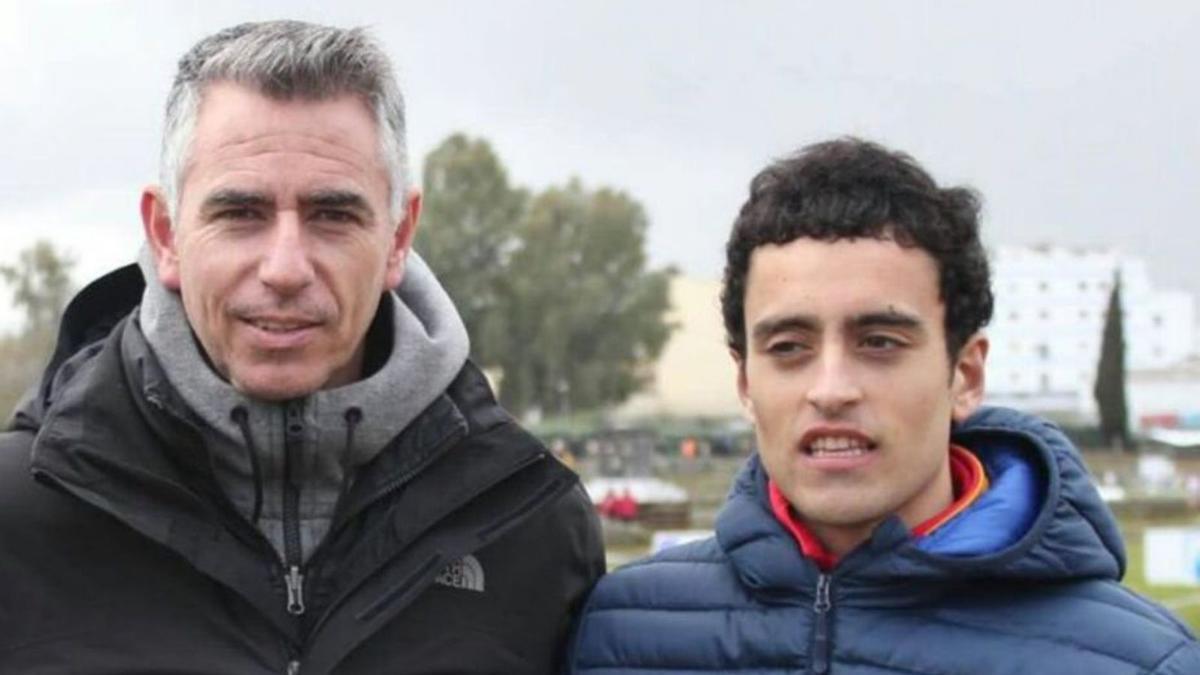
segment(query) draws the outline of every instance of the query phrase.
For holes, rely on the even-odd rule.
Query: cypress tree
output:
[[[1100,429],[1105,442],[1111,447],[1115,445],[1126,451],[1131,447],[1128,426],[1128,413],[1125,382],[1125,347],[1121,290],[1121,279],[1119,269],[1115,274],[1103,328],[1101,348],[1094,391],[1100,418]]]

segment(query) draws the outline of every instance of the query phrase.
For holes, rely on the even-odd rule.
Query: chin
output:
[[[309,395],[322,388],[323,380],[312,376],[306,378],[296,377],[251,377],[242,378],[233,377],[232,384],[237,391],[252,398],[269,401],[282,401],[301,398]]]
[[[872,503],[863,503],[864,499],[858,496],[839,496],[834,499],[823,500],[817,503],[809,503],[806,508],[796,509],[813,520],[840,527],[854,527],[882,520],[890,513],[886,509]],[[854,504],[856,506],[848,506],[847,502]]]

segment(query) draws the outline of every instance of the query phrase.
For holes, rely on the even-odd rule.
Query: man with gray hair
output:
[[[0,439],[0,673],[551,673],[578,602],[605,566],[595,517],[577,479],[497,405],[484,377],[468,359],[468,336],[450,299],[411,248],[422,201],[410,183],[402,99],[386,55],[364,32],[280,21],[236,26],[203,39],[183,57],[168,99],[161,157],[161,185],[143,191],[141,211],[147,245],[139,264],[115,271],[83,289],[66,311],[52,363]]]

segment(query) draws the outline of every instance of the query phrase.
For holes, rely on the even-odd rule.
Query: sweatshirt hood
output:
[[[370,339],[390,338],[391,350],[382,366],[365,378],[338,388],[316,391],[298,402],[310,424],[322,433],[345,435],[347,411],[358,410],[354,445],[347,465],[357,466],[368,461],[444,391],[466,362],[470,340],[453,303],[425,263],[415,252],[410,252],[401,286],[382,295],[379,313],[391,317],[390,325],[372,324],[372,332],[382,331],[384,336],[370,335]],[[160,284],[149,251],[144,249],[138,263],[147,282],[139,315],[140,327],[167,380],[193,413],[228,443],[241,446],[246,440],[244,431],[231,414],[235,409],[246,410],[253,435],[270,444],[279,432],[272,420],[281,403],[256,399],[240,393],[213,371],[204,357],[188,323],[180,296]]]
[[[125,361],[149,364],[141,371],[146,398],[178,398],[178,403],[164,405],[189,421],[201,432],[215,478],[239,512],[255,523],[284,558],[288,536],[284,520],[299,521],[295,536],[301,557],[306,560],[328,532],[338,503],[350,485],[358,468],[369,462],[445,391],[465,364],[470,346],[466,330],[451,300],[420,256],[410,252],[401,286],[382,294],[376,315],[366,335],[368,359],[382,364],[362,379],[340,387],[316,391],[303,398],[280,402],[262,400],[240,393],[211,368],[191,328],[180,295],[165,288],[158,279],[150,252],[144,248],[138,263],[147,282],[137,320],[144,340],[124,340]],[[286,485],[297,495],[289,507]]]

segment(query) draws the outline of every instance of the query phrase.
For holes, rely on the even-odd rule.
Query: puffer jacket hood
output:
[[[919,587],[922,593],[946,592],[939,586],[988,579],[1013,578],[1044,581],[1093,578],[1118,580],[1124,572],[1125,556],[1117,525],[1092,483],[1077,451],[1056,426],[1032,416],[1009,409],[984,408],[955,430],[952,442],[970,448],[987,468],[993,486],[970,507],[930,538],[916,539],[895,515],[879,526],[868,541],[846,556],[833,571],[847,593],[859,589],[896,589],[899,601]],[[756,455],[743,469],[716,524],[717,540],[733,562],[745,584],[767,595],[810,594],[820,570],[810,561],[797,565],[794,540],[771,515],[766,498],[766,473]]]

